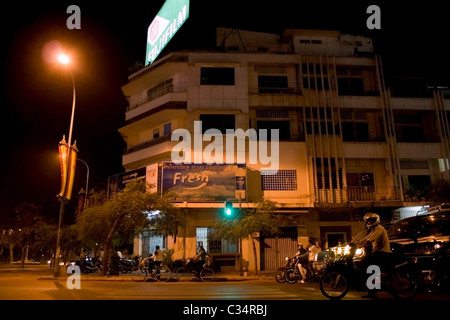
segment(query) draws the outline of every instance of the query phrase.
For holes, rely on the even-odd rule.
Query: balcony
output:
[[[182,105],[186,105],[187,101],[187,89],[185,85],[177,86],[170,84],[148,93],[147,97],[136,104],[128,106],[126,114],[126,121],[129,121],[130,119],[137,120],[142,117],[147,115],[153,111],[160,109],[163,106],[172,107],[170,106],[179,107]]]
[[[317,203],[345,203],[349,202],[350,206],[355,207],[367,205],[367,202],[375,203],[380,206],[384,205],[391,205],[393,201],[396,203],[401,201],[399,197],[399,190],[397,187],[379,186],[347,186],[346,188],[340,189],[320,189],[316,190],[315,201]]]
[[[399,190],[397,187],[381,186],[347,186],[347,201],[359,201],[363,202],[368,201],[374,202],[373,201],[379,202],[388,201],[401,201],[399,194]]]
[[[167,135],[162,137],[131,146],[130,146],[123,152],[122,161],[123,165],[127,167],[138,167],[150,162],[161,159],[169,158],[170,160],[171,153],[174,147],[178,142],[176,141],[171,141],[171,135]]]

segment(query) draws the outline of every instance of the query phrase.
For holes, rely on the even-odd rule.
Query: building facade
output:
[[[443,90],[431,90],[421,97],[398,94],[385,83],[381,58],[375,53],[371,38],[321,30],[285,30],[282,35],[218,28],[216,41],[217,47],[212,50],[171,52],[131,75],[122,89],[129,103],[125,116],[126,124],[119,131],[128,145],[122,156],[127,173],[138,172],[153,184],[153,192],[176,191],[172,202],[182,209],[188,221],[186,228],[179,231],[176,239],[162,239],[151,236],[151,230],[135,240],[135,251],[145,255],[156,243],[174,249],[174,258],[193,256],[199,243],[219,259],[230,262],[240,251],[249,270],[274,268],[281,263],[275,259],[295,254],[297,241],[305,243],[310,236],[325,248],[349,241],[362,227],[362,216],[369,211],[379,212],[384,221],[390,221],[392,210],[406,206],[415,206],[426,201],[421,193],[429,184],[441,178],[449,179],[450,135],[448,123],[450,104]],[[241,250],[236,245],[223,239],[209,240],[207,236],[215,220],[220,219],[226,202],[231,202],[235,208],[253,208],[262,198],[277,202],[277,213],[292,217],[291,223],[283,227],[284,235],[277,239],[263,233],[257,234],[257,266],[250,239],[243,239]]]

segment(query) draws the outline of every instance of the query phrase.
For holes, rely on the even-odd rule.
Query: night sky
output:
[[[59,211],[59,203],[56,197],[60,187],[60,173],[57,147],[64,134],[68,136],[72,103],[72,84],[69,72],[43,60],[41,53],[47,41],[58,40],[74,55],[75,64],[73,71],[77,96],[73,135],[79,150],[78,156],[90,166],[89,187],[105,186],[108,176],[122,172],[121,155],[125,146],[117,130],[123,126],[127,103],[120,87],[127,83],[128,69],[136,62],[144,62],[148,27],[164,2],[159,0],[121,2],[97,1],[58,2],[38,1],[29,4],[16,1],[2,9],[1,31],[3,44],[1,52],[0,137],[0,222],[12,208],[23,202],[32,202],[43,207],[44,215],[56,221]],[[311,5],[305,1],[191,0],[190,17],[170,42],[165,51],[215,45],[215,27],[222,27],[279,33],[285,28],[331,29],[374,37],[375,50],[381,54],[387,74],[450,79],[448,51],[449,34],[448,13],[443,1],[412,2],[408,1],[317,1]],[[66,220],[70,222],[77,193],[86,184],[86,167],[77,161],[77,173],[71,205],[66,211]],[[381,30],[370,30],[366,27],[367,7],[373,3],[381,7]],[[66,13],[68,5],[77,4],[81,10],[81,30],[70,30],[65,26],[70,14]]]

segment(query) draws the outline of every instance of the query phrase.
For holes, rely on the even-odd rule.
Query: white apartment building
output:
[[[238,253],[237,245],[221,239],[210,241],[207,236],[214,221],[221,218],[225,202],[230,200],[235,208],[253,207],[263,198],[277,202],[278,213],[291,216],[294,222],[284,227],[285,233],[279,240],[279,258],[295,254],[297,241],[305,243],[310,236],[325,248],[349,241],[361,228],[362,215],[369,211],[378,212],[386,221],[394,208],[417,205],[422,201],[420,191],[439,178],[449,178],[450,134],[448,123],[450,104],[443,91],[430,91],[430,95],[419,97],[397,96],[385,83],[381,58],[375,53],[371,38],[323,30],[285,30],[282,35],[218,28],[215,50],[181,51],[169,53],[131,75],[122,89],[129,102],[125,126],[118,129],[128,145],[122,156],[127,173],[120,176],[145,177],[154,184],[154,192],[176,191],[172,202],[183,210],[188,220],[187,227],[179,231],[176,241],[152,236],[150,231],[141,235],[135,242],[135,251],[145,255],[157,244],[174,249],[174,258],[193,256],[199,243],[213,256],[234,268],[233,259]],[[276,267],[275,238],[262,232],[256,235],[258,263],[255,267],[251,241],[244,239],[242,246],[242,257],[250,270],[261,269],[271,270]],[[238,140],[226,133],[226,129],[244,133],[257,132],[257,148],[247,138],[242,149]],[[174,165],[173,150],[183,165]],[[180,148],[181,142],[190,143],[190,150]],[[278,129],[278,144],[273,134],[271,129]],[[229,139],[236,140],[234,146],[228,145]],[[264,140],[263,129],[269,134]]]

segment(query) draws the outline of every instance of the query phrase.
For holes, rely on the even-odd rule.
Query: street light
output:
[[[73,177],[75,173],[76,152],[77,152],[76,146],[71,145],[76,99],[76,92],[74,79],[72,71],[69,66],[69,71],[71,76],[73,89],[73,94],[72,109],[69,133],[67,144],[64,142],[64,137],[59,146],[61,160],[62,182],[61,191],[58,196],[60,199],[60,205],[59,220],[57,234],[57,241],[55,254],[54,277],[59,277],[60,268],[61,244],[60,246],[61,230],[66,202],[70,200],[73,181]],[[59,54],[57,57],[57,61],[61,64],[66,65],[70,65],[70,58],[64,54]]]
[[[83,160],[77,157],[77,160],[81,162],[85,165],[87,169],[86,186],[86,195],[85,197],[83,211],[86,209],[88,201],[88,197],[89,189],[88,191],[89,179],[89,167],[87,163]]]

